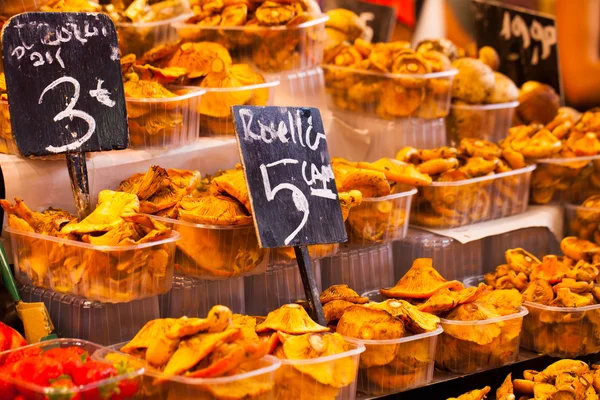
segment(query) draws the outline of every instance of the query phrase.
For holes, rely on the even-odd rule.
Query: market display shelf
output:
[[[398,393],[394,393],[376,396],[358,394],[355,400],[388,399],[413,400],[432,399],[444,399],[457,396],[471,390],[478,389],[488,386],[492,387],[488,400],[495,400],[495,392],[509,373],[513,373],[513,379],[521,377],[524,370],[540,371],[559,359],[538,354],[521,348],[517,362],[506,366],[470,374],[452,374],[435,369],[433,380],[428,384],[421,387]],[[600,353],[576,358],[591,363],[600,362]]]

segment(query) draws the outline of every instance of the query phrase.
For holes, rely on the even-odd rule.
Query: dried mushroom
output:
[[[449,289],[459,290],[465,288],[460,281],[447,281],[433,268],[432,259],[422,258],[414,260],[412,267],[398,282],[393,288],[379,290],[382,294],[388,297],[401,298],[426,299],[430,297],[440,290]]]
[[[504,152],[500,146],[484,140],[463,138],[458,147],[444,147],[433,149],[419,150],[409,147],[399,150],[396,156],[397,160],[414,165],[420,172],[429,174],[433,182],[430,186],[421,188],[415,199],[412,216],[416,224],[432,227],[454,227],[494,219],[500,209],[507,213],[513,213],[524,206],[521,192],[526,189],[519,175],[485,179],[473,183],[451,184],[469,179],[490,177],[494,175],[513,171],[513,166],[523,168],[528,165],[510,152]],[[504,158],[505,153],[508,157]]]
[[[404,230],[407,216],[403,196],[393,196],[403,191],[406,185],[426,185],[430,183],[430,178],[416,169],[413,165],[391,159],[381,159],[372,163],[364,162],[353,162],[336,157],[332,161],[332,166],[337,188],[339,193],[357,191],[361,193],[361,204],[355,204],[351,211],[347,214],[346,227],[350,242],[358,243],[369,242],[381,242],[401,237]],[[339,199],[343,207],[345,200],[342,193]],[[386,197],[379,200],[378,197]]]
[[[168,266],[175,256],[168,245],[159,245],[148,248],[143,252],[125,249],[121,252],[104,252],[41,239],[24,237],[25,245],[19,251],[19,272],[35,285],[105,301],[129,301],[137,299],[139,289],[144,293],[162,293],[166,291],[170,277]],[[98,207],[87,217],[80,222],[64,210],[49,209],[43,212],[33,212],[18,198],[15,205],[5,200],[0,200],[0,204],[6,213],[9,227],[19,230],[102,246],[127,246],[161,241],[171,236],[171,229],[146,215],[140,214],[140,203],[136,195],[105,190],[98,193]],[[140,288],[132,291],[132,286]]]
[[[267,316],[266,320],[256,326],[256,331],[260,333],[270,331],[277,331],[296,335],[300,334],[326,332],[330,329],[326,327],[320,326],[311,319],[304,308],[297,304],[287,304],[276,310],[270,312]]]
[[[262,339],[255,335],[243,334],[243,330],[232,322],[232,313],[226,306],[214,306],[206,318],[159,319],[148,322],[136,335],[132,340],[119,350],[146,361],[146,369],[152,372],[159,379],[144,381],[144,392],[149,393],[159,390],[162,394],[171,396],[177,394],[178,386],[166,384],[166,378],[177,375],[192,378],[212,378],[235,375],[250,372],[260,367],[258,360],[270,351],[268,340]],[[243,380],[235,385],[213,385],[200,382],[194,385],[193,391],[196,396],[209,396],[216,399],[239,399],[250,398],[273,390],[274,384],[265,382],[258,377]]]
[[[594,156],[600,154],[600,127],[592,123],[600,114],[598,109],[590,109],[582,115],[570,109],[561,108],[545,126],[537,122],[526,125],[516,126],[510,129],[508,135],[501,143],[501,147],[505,150],[519,153],[529,160],[542,160],[532,175],[531,184],[531,197],[533,202],[539,204],[545,204],[557,199],[563,199],[570,202],[577,203],[584,201],[587,197],[600,193],[600,182],[597,171],[600,165],[594,161],[587,159],[578,160],[579,157]]]
[[[371,44],[359,38],[343,42],[334,40],[340,36],[334,33],[332,37],[332,45],[325,48],[324,57],[326,86],[336,106],[341,109],[351,111],[362,111],[376,114],[385,119],[414,116],[429,119],[445,117],[448,109],[445,100],[450,92],[452,78],[450,73],[432,78],[426,75],[432,72],[443,72],[451,69],[451,62],[445,54],[439,51],[419,52],[412,50],[408,42],[396,42]]]
[[[482,389],[473,390],[471,391],[461,395],[456,398],[449,398],[446,400],[482,400],[487,398],[487,394],[491,391],[491,387],[487,386]]]
[[[427,371],[433,361],[428,339],[414,341],[405,341],[400,339],[411,335],[436,331],[440,321],[438,317],[418,310],[416,306],[402,300],[391,299],[380,302],[371,302],[360,304],[355,304],[341,300],[334,300],[324,303],[324,311],[331,316],[335,307],[335,315],[332,321],[336,324],[332,327],[337,333],[347,337],[355,338],[365,345],[366,351],[361,355],[359,370],[360,379],[367,379],[376,391],[382,391],[407,388],[417,381],[419,376]],[[329,288],[323,292],[322,299],[327,300],[331,292],[337,292],[336,288]]]
[[[593,306],[599,304],[600,294],[595,285],[600,274],[597,262],[598,247],[594,243],[568,236],[561,241],[561,248],[565,256],[548,255],[539,260],[522,249],[511,249],[506,251],[507,264],[498,266],[494,272],[486,275],[485,280],[492,288],[515,289],[521,292],[524,300],[530,303],[528,307],[531,316],[524,321],[521,342],[524,347],[547,354],[573,356],[598,351],[600,344],[597,310],[583,308],[581,312],[562,311],[563,308],[572,309]],[[511,301],[507,297],[499,300],[500,304],[510,305]]]
[[[242,170],[223,171],[216,176],[201,180],[198,171],[174,170],[166,170],[154,165],[144,174],[137,174],[120,183],[119,191],[137,194],[140,198],[140,206],[144,212],[183,221],[172,226],[181,234],[181,239],[177,242],[176,267],[180,272],[197,276],[206,276],[224,278],[238,275],[258,267],[265,259],[265,251],[259,248],[250,213],[247,189]],[[239,201],[245,196],[247,206]],[[197,191],[199,187],[205,187],[202,191]]]
[[[338,300],[342,300],[353,303],[358,304],[363,304],[368,302],[370,300],[368,298],[359,296],[358,294],[347,285],[343,284],[332,286],[322,292],[320,296],[320,302],[324,305],[331,301]]]
[[[581,239],[591,241],[597,244],[600,244],[600,195],[594,195],[589,197],[582,202],[580,207],[576,207],[567,209],[567,218],[569,233]]]

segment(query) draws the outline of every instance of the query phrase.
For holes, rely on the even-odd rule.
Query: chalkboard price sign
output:
[[[507,6],[492,0],[471,0],[474,14],[476,39],[478,47],[487,46],[493,47],[499,54],[501,61],[500,71],[506,74],[520,86],[526,81],[535,80],[552,86],[559,94],[563,94],[558,54],[556,22],[554,17],[518,7]]]
[[[294,246],[308,301],[314,316],[323,324],[322,311],[306,245],[345,242],[347,238],[320,113],[313,108],[233,106],[233,110],[241,157],[249,190],[252,209],[261,247],[275,247]]]
[[[9,103],[14,138],[22,156],[44,156],[78,150],[86,152],[127,148],[128,142],[127,123],[119,54],[115,27],[109,17],[103,14],[83,13],[25,13],[10,19],[3,30],[2,42]]]
[[[256,220],[261,247],[276,247],[345,242],[347,238],[342,217],[323,127],[319,111],[314,108],[300,108],[233,106],[240,149],[250,193],[253,212]]]
[[[2,39],[4,63],[8,93],[8,98],[13,137],[22,156],[46,156],[65,153],[76,203],[80,218],[89,213],[89,192],[85,156],[85,152],[124,149],[128,144],[127,118],[120,63],[120,57],[115,27],[108,15],[93,13],[24,13],[11,18],[3,28]]]

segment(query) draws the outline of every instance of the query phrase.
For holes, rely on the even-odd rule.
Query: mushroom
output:
[[[426,258],[419,258],[414,261],[411,268],[397,283],[393,288],[387,289],[381,289],[380,292],[387,297],[406,298],[425,299],[430,297],[437,291],[445,288],[457,290],[465,289],[463,285],[460,281],[447,281],[433,268],[432,259]]]
[[[268,313],[266,320],[256,326],[256,332],[279,331],[290,334],[303,334],[310,333],[327,332],[329,329],[318,324],[311,319],[304,308],[297,304],[288,304]]]

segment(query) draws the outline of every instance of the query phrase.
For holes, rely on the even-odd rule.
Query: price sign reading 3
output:
[[[43,156],[62,153],[100,151],[126,148],[128,143],[127,121],[116,30],[111,20],[106,15],[90,13],[25,13],[12,18],[7,22],[2,35],[3,52],[13,135],[21,154],[25,156]]]

